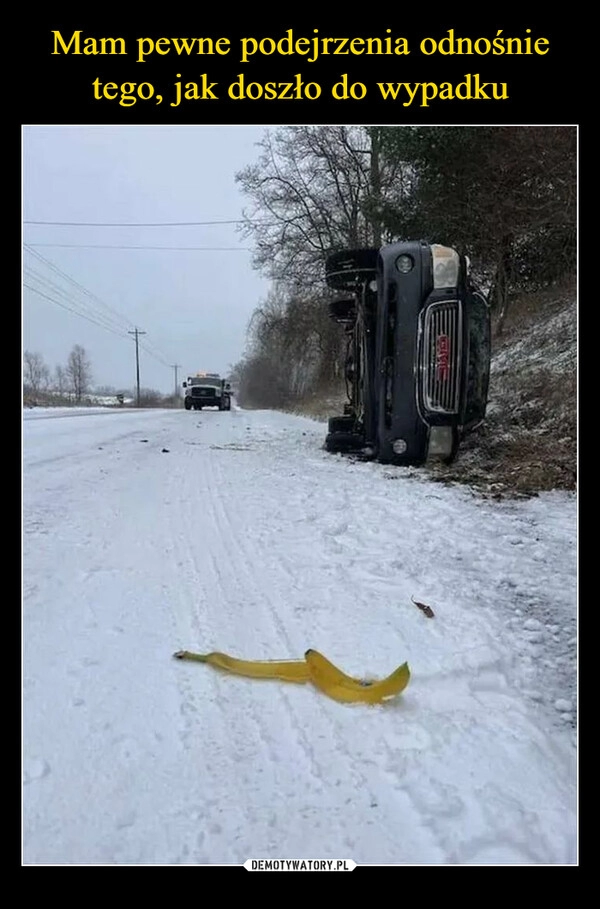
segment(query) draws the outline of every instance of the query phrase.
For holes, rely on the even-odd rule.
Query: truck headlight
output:
[[[432,245],[434,288],[439,289],[456,287],[458,283],[460,262],[458,254],[454,249],[436,244]]]
[[[392,449],[394,453],[399,455],[405,453],[408,447],[406,441],[402,439],[396,439],[392,444]]]
[[[402,274],[407,274],[411,271],[414,266],[414,260],[409,254],[403,254],[398,256],[395,263],[398,271]]]

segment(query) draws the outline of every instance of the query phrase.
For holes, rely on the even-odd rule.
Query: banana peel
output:
[[[277,679],[299,683],[312,682],[318,690],[339,702],[377,704],[396,696],[406,688],[410,679],[410,672],[407,662],[401,665],[387,677],[381,680],[361,680],[349,676],[333,664],[317,651],[310,649],[306,651],[304,660],[288,660],[280,661],[272,660],[260,661],[242,660],[220,652],[201,654],[185,651],[179,651],[174,654],[174,658],[191,660],[210,664],[215,667],[244,677]]]
[[[317,651],[311,649],[306,652],[305,659],[309,666],[311,680],[316,687],[330,697],[340,702],[353,703],[359,702],[373,704],[380,703],[401,693],[406,687],[410,679],[410,674],[408,663],[404,663],[383,680],[376,680],[370,681],[357,679],[347,675]]]
[[[305,660],[267,661],[253,661],[239,659],[220,652],[213,652],[205,654],[200,654],[187,651],[179,651],[174,654],[174,658],[191,660],[206,663],[234,674],[252,678],[274,678],[292,682],[303,683],[309,681],[310,675],[308,666]]]

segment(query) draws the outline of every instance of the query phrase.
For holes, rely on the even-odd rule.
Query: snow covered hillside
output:
[[[251,858],[343,858],[375,864],[573,864],[577,862],[576,749],[576,497],[571,491],[549,491],[530,499],[494,501],[463,487],[430,482],[425,472],[345,460],[322,451],[323,425],[299,416],[237,409],[227,413],[164,410],[86,413],[77,418],[35,410],[23,414],[23,864],[240,864]],[[313,647],[354,677],[383,677],[408,660],[412,680],[402,695],[379,706],[339,704],[308,685],[235,677],[207,665],[173,660],[175,650],[220,651],[247,659],[298,659]],[[412,599],[431,606],[433,618],[418,609]]]
[[[539,291],[514,295],[501,333],[494,326],[488,408],[485,421],[462,442],[457,460],[452,465],[431,465],[420,473],[440,482],[464,483],[476,488],[483,494],[498,498],[535,495],[539,492],[555,489],[575,490],[577,483],[577,297],[576,276],[568,275],[561,283]],[[296,409],[299,413],[326,422],[330,416],[342,413],[347,396],[344,387],[326,393],[316,393],[299,402]]]
[[[434,471],[437,478],[474,484],[481,490],[498,497],[514,495],[534,495],[541,491],[556,489],[576,490],[577,481],[577,297],[575,276],[570,276],[561,284],[533,294],[522,294],[513,300],[502,333],[494,335],[488,409],[485,422],[466,440],[456,464]]]

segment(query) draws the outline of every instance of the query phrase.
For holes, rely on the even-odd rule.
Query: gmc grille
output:
[[[423,402],[426,409],[432,412],[456,414],[459,407],[462,342],[462,309],[457,301],[430,304],[424,315],[422,342],[420,352],[420,368]]]

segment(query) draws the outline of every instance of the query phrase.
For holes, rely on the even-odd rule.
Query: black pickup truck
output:
[[[450,247],[419,241],[401,241],[375,249],[348,250],[331,254],[326,261],[326,280],[329,287],[346,295],[334,298],[328,303],[330,317],[344,325],[348,339],[345,372],[348,396],[343,415],[330,418],[325,449],[335,452],[355,451],[383,462],[420,465],[434,459],[452,462],[465,434],[484,419],[487,403],[491,350],[490,314],[487,300],[471,281],[468,260]]]

